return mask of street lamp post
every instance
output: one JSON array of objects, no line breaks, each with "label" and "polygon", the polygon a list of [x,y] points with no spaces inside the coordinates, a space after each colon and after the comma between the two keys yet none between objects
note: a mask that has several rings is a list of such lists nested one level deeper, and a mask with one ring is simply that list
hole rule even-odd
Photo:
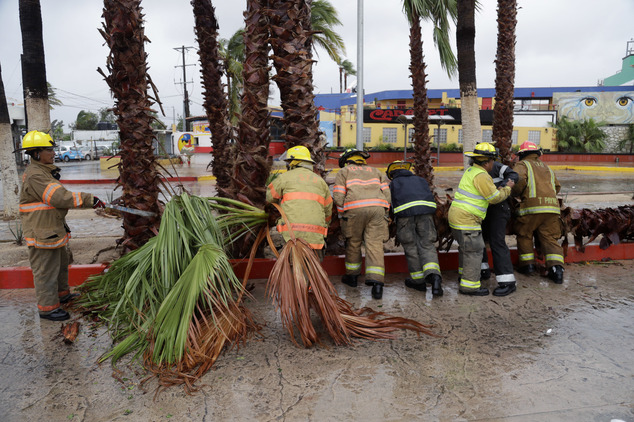
[{"label": "street lamp post", "polygon": [[[440,129],[443,124],[452,122],[455,120],[453,117],[446,115],[429,115],[429,121],[436,124],[438,128],[438,135],[440,134]],[[436,135],[437,147],[437,166],[440,166],[440,141],[439,136]]]},{"label": "street lamp post", "polygon": [[413,121],[413,115],[408,115],[402,114],[397,117],[398,122],[403,124],[405,133],[404,136],[404,156],[403,161],[407,161],[407,147],[408,137],[407,126],[410,121]]}]

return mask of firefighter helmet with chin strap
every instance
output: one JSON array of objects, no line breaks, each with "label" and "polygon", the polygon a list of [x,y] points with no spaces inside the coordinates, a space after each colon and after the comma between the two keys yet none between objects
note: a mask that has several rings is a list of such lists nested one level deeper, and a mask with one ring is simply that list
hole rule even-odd
[{"label": "firefighter helmet with chin strap", "polygon": [[344,168],[347,162],[351,161],[356,163],[355,156],[358,157],[358,161],[365,163],[365,160],[370,157],[369,153],[365,151],[360,151],[354,148],[350,148],[343,152],[340,157],[338,163],[340,168]]},{"label": "firefighter helmet with chin strap", "polygon": [[412,163],[404,161],[394,161],[388,165],[386,172],[387,177],[391,180],[393,179],[393,175],[392,173],[397,170],[410,170],[412,166]]},{"label": "firefighter helmet with chin strap", "polygon": [[521,144],[519,149],[517,155],[521,157],[525,156],[531,153],[535,153],[541,156],[543,152],[541,147],[537,146],[534,142],[526,141]]},{"label": "firefighter helmet with chin strap", "polygon": [[21,146],[20,150],[31,150],[39,148],[49,148],[57,146],[49,134],[42,132],[33,130],[29,132],[23,137]]},{"label": "firefighter helmet with chin strap", "polygon": [[477,144],[472,152],[465,152],[464,155],[477,159],[481,159],[485,158],[492,159],[496,159],[498,156],[498,152],[496,148],[490,143],[486,142],[482,142]]}]

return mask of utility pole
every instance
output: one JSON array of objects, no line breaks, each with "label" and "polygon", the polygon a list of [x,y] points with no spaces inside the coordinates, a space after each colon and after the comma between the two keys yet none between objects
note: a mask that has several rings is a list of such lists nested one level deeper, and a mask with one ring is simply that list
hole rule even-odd
[{"label": "utility pole", "polygon": [[183,83],[182,81],[184,91],[183,112],[183,131],[189,131],[189,126],[186,119],[189,117],[189,101],[187,89],[186,74],[186,66],[194,66],[194,64],[185,65],[185,52],[190,49],[194,49],[194,47],[189,47],[181,46],[183,47],[172,48],[177,51],[181,50],[182,58],[182,65],[176,66],[175,67],[183,67]]}]

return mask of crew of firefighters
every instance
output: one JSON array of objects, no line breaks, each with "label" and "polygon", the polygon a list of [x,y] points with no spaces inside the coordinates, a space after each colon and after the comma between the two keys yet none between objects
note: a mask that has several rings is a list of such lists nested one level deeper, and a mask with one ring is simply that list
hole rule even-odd
[{"label": "crew of firefighters", "polygon": [[[363,267],[363,250],[365,254],[364,283],[371,287],[371,298],[382,299],[385,273],[383,244],[389,240],[389,224],[394,219],[397,240],[404,248],[409,275],[404,281],[405,287],[424,292],[430,286],[433,297],[443,295],[442,280],[436,247],[437,235],[434,219],[436,204],[434,195],[427,181],[411,172],[411,163],[399,160],[390,164],[385,173],[367,164],[368,152],[349,148],[341,155],[332,193],[323,178],[313,172],[314,161],[305,145],[288,148],[282,159],[287,163],[287,171],[268,185],[266,193],[267,202],[279,203],[285,215],[276,226],[286,242],[293,237],[304,240],[322,260],[334,202],[345,242],[345,275],[340,279],[343,284],[356,289]],[[519,259],[518,272],[529,275],[536,273],[533,237],[537,239],[544,255],[548,278],[560,285],[563,281],[563,253],[558,241],[562,233],[559,216],[560,208],[557,196],[560,186],[554,172],[540,160],[542,149],[528,141],[519,146],[519,161],[513,169],[499,163],[497,149],[490,143],[483,142],[464,154],[470,158],[470,166],[463,174],[448,213],[449,225],[459,248],[459,293],[474,296],[488,296],[489,290],[480,283],[491,276],[485,242],[489,242],[497,285],[492,295],[505,296],[517,290],[509,249],[505,239],[511,215],[510,196],[520,198],[513,229],[516,234]],[[68,319],[70,315],[60,307],[76,296],[68,288],[68,256],[66,248],[71,233],[64,219],[69,208],[104,207],[103,203],[92,194],[68,192],[59,181],[59,168],[54,165],[54,143],[49,134],[33,131],[25,135],[21,148],[33,159],[25,171],[20,199],[20,211],[32,269],[40,318],[56,321]]]},{"label": "crew of firefighters", "polygon": [[[385,272],[383,245],[389,238],[389,224],[393,219],[396,227],[396,239],[403,247],[410,276],[404,280],[405,287],[424,292],[430,285],[433,298],[443,294],[441,274],[436,246],[437,234],[434,219],[437,202],[427,181],[411,172],[411,163],[399,160],[389,164],[385,173],[367,164],[370,153],[350,148],[339,156],[339,170],[335,178],[331,200],[324,180],[312,173],[314,162],[307,147],[297,146],[288,150],[283,157],[289,171],[272,182],[267,188],[267,202],[280,202],[289,222],[279,220],[277,228],[287,242],[291,232],[308,243],[322,260],[324,247],[334,202],[345,243],[345,275],[340,279],[343,284],[356,289],[362,272],[365,285],[371,286],[371,298],[381,299],[383,295]],[[560,186],[554,173],[539,159],[543,150],[528,140],[521,145],[517,154],[520,160],[513,169],[498,162],[498,151],[492,143],[482,142],[464,154],[470,158],[470,165],[462,177],[448,213],[449,226],[459,248],[459,293],[474,296],[487,296],[490,290],[480,284],[492,276],[485,242],[489,244],[497,286],[492,293],[496,296],[506,296],[516,291],[516,282],[510,252],[505,239],[512,212],[510,197],[517,197],[520,201],[514,222],[519,258],[518,272],[529,275],[536,273],[533,237],[537,238],[545,259],[548,278],[559,284],[563,282],[563,253],[558,241],[562,234],[557,196]],[[363,252],[365,252],[365,265],[363,269]]]}]

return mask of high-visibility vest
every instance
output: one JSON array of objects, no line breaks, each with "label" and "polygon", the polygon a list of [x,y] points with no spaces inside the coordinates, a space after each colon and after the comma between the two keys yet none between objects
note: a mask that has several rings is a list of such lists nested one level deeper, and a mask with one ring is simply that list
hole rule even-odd
[{"label": "high-visibility vest", "polygon": [[475,187],[474,180],[477,175],[481,173],[486,173],[486,171],[479,167],[473,166],[466,170],[461,180],[453,201],[452,206],[462,209],[483,219],[485,218],[489,202],[480,193]]}]

